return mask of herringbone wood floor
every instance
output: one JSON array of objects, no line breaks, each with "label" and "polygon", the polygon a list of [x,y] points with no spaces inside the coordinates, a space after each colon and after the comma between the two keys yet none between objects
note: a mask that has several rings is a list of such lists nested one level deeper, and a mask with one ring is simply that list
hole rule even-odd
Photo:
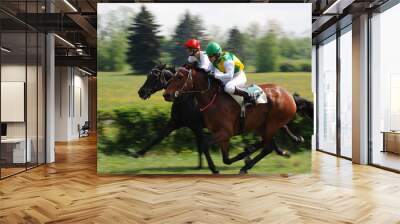
[{"label": "herringbone wood floor", "polygon": [[283,176],[233,176],[217,177],[197,176],[185,177],[163,176],[131,177],[127,176],[109,177],[101,177],[96,175],[96,151],[95,138],[91,137],[81,141],[57,145],[57,163],[40,167],[7,179],[0,181],[0,223],[165,223],[281,223],[400,223],[400,175],[367,166],[352,165],[351,162],[318,152],[313,153],[313,173],[309,175]]}]

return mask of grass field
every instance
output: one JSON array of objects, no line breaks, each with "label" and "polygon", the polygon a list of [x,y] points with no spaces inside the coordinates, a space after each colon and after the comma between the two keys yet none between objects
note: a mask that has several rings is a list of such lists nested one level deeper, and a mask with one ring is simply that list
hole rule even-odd
[{"label": "grass field", "polygon": [[[206,174],[211,173],[208,168],[205,158],[203,160],[203,169],[197,169],[193,168],[198,165],[198,156],[197,152],[190,151],[186,151],[178,154],[174,153],[159,155],[152,153],[147,154],[145,157],[137,159],[128,156],[118,155],[108,156],[101,153],[98,154],[98,166],[97,168],[99,173],[122,174],[200,174]],[[249,172],[255,174],[278,173],[278,174],[289,173],[306,173],[310,171],[311,165],[311,158],[310,151],[304,151],[293,155],[289,159],[279,156],[274,152],[267,156],[253,167]],[[244,162],[240,161],[230,165],[226,165],[222,163],[222,158],[219,153],[213,153],[212,156],[214,162],[221,174],[237,174],[242,166],[244,165]],[[232,157],[239,151],[231,152]]]},{"label": "grass field", "polygon": [[[106,110],[113,109],[120,106],[134,105],[140,107],[169,107],[172,103],[165,102],[162,96],[162,91],[155,94],[148,100],[144,101],[139,98],[137,93],[140,87],[142,86],[146,79],[146,75],[131,75],[127,73],[111,72],[98,72],[98,108],[101,110]],[[312,100],[311,83],[311,73],[247,73],[248,83],[274,83],[282,86],[292,93],[296,92],[307,99]]]},{"label": "grass field", "polygon": [[[98,173],[126,174],[194,174],[201,173],[206,174],[210,173],[207,166],[205,158],[203,163],[205,168],[200,170],[192,169],[198,164],[197,160],[198,156],[196,151],[185,151],[178,154],[167,150],[167,153],[159,153],[155,151],[151,151],[143,158],[136,159],[125,155],[106,155],[99,151],[98,156]],[[144,101],[139,98],[137,93],[141,85],[145,82],[146,75],[131,75],[126,73],[110,72],[100,72],[98,75],[98,109],[102,111],[109,111],[121,107],[132,106],[140,108],[156,107],[159,108],[169,108],[171,103],[165,102],[162,96],[162,91],[155,94],[148,100]],[[290,159],[283,158],[277,155],[273,152],[261,161],[252,169],[250,173],[266,174],[267,173],[304,173],[310,171],[311,161],[310,150],[304,150],[299,153],[293,154]],[[292,93],[296,92],[307,99],[312,100],[311,85],[311,73],[247,73],[248,83],[274,83],[282,86]],[[212,157],[222,174],[236,174],[243,165],[242,160],[229,166],[223,164],[221,156],[217,153],[213,153]],[[231,152],[231,156],[235,155],[240,151],[235,151]]]}]

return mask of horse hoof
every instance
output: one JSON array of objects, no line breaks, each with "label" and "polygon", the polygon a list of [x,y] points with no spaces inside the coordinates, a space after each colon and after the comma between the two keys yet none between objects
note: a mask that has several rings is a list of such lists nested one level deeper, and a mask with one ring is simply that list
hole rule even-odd
[{"label": "horse hoof", "polygon": [[214,170],[213,172],[212,170],[212,174],[219,174],[219,171],[218,170]]},{"label": "horse hoof", "polygon": [[303,137],[301,135],[299,138],[298,136],[297,142],[300,144],[304,143],[305,141]]},{"label": "horse hoof", "polygon": [[239,175],[243,175],[247,174],[247,171],[245,170],[240,170]]},{"label": "horse hoof", "polygon": [[291,156],[290,152],[286,151],[283,151],[282,154],[282,156],[287,157],[285,158],[290,158]]}]

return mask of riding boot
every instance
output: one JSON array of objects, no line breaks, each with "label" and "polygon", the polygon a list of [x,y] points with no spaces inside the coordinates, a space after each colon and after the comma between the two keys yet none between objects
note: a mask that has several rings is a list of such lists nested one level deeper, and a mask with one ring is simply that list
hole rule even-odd
[{"label": "riding boot", "polygon": [[244,99],[244,101],[252,104],[255,104],[256,102],[253,95],[249,94],[249,92],[248,92],[244,89],[237,87],[235,87],[234,95],[242,96]]}]

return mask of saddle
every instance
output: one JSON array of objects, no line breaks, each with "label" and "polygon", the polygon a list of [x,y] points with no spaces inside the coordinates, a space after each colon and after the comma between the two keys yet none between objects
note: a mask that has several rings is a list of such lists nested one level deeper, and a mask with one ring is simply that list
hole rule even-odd
[{"label": "saddle", "polygon": [[[255,98],[256,105],[259,104],[264,104],[268,103],[268,100],[266,95],[262,88],[255,84],[252,84],[243,88],[251,95]],[[246,107],[254,104],[252,104],[248,102],[244,102],[243,97],[236,95],[230,94],[237,103],[242,107]]]},{"label": "saddle", "polygon": [[[255,98],[255,101],[256,105],[261,104],[266,104],[268,103],[268,99],[265,93],[262,89],[262,88],[255,84],[252,84],[243,88],[251,95]],[[247,105],[248,106],[255,105],[247,101],[246,103],[243,98],[243,97],[236,95],[230,94],[233,99],[238,103],[241,109],[240,116],[240,129],[243,134],[244,130],[244,125],[246,113],[245,114]]]}]

